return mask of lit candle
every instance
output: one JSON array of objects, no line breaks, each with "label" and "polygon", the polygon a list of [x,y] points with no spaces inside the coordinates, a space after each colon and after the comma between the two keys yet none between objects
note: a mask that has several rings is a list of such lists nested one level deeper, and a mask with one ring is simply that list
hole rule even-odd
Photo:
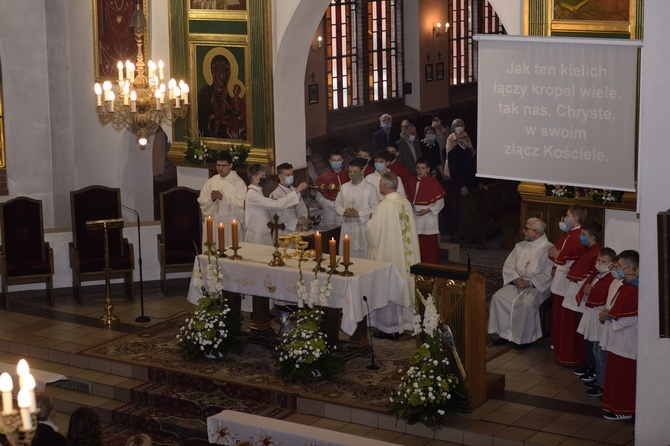
[{"label": "lit candle", "polygon": [[225,240],[224,227],[223,223],[219,223],[218,228],[218,246],[220,251],[226,250],[225,249]]},{"label": "lit candle", "polygon": [[330,268],[335,268],[336,266],[336,242],[334,238],[335,237],[332,237],[329,242],[330,263]]},{"label": "lit candle", "polygon": [[207,244],[211,246],[213,239],[213,219],[210,215],[206,219],[206,230]]},{"label": "lit candle", "polygon": [[159,79],[162,81],[164,78],[164,64],[162,60],[159,60],[158,64],[159,72]]},{"label": "lit candle", "polygon": [[123,97],[124,104],[125,106],[129,105],[130,99],[130,85],[128,80],[127,79],[124,83],[123,88],[123,93],[124,99]]},{"label": "lit candle", "polygon": [[17,374],[19,378],[19,388],[22,389],[24,388],[24,377],[31,372],[28,364],[26,360],[22,359],[18,362],[17,367]]},{"label": "lit candle", "polygon": [[232,240],[232,245],[234,249],[238,249],[239,248],[238,243],[238,223],[235,219],[231,222]]},{"label": "lit candle", "polygon": [[133,91],[130,92],[131,112],[134,113],[136,112],[136,104],[137,98],[137,94],[134,89]]},{"label": "lit candle", "polygon": [[100,107],[102,104],[102,97],[101,99],[102,93],[102,88],[100,84],[99,83],[95,83],[94,87],[94,91],[96,95],[97,106]]},{"label": "lit candle", "polygon": [[160,103],[163,104],[164,102],[165,97],[166,87],[164,83],[161,83],[159,88],[161,92],[161,94]]},{"label": "lit candle", "polygon": [[30,396],[30,412],[33,413],[37,410],[36,404],[35,391],[36,383],[34,378],[31,373],[27,373],[24,377],[24,389],[27,390]]},{"label": "lit candle", "polygon": [[131,76],[132,66],[131,62],[128,59],[125,64],[126,72],[126,76],[124,76],[128,79],[130,79]]},{"label": "lit candle", "polygon": [[345,265],[349,264],[350,256],[350,237],[346,234],[343,239],[343,262]]},{"label": "lit candle", "polygon": [[174,99],[174,90],[176,86],[176,82],[174,78],[171,78],[168,83],[168,88],[169,94],[168,99],[170,100]]},{"label": "lit candle", "polygon": [[149,60],[148,65],[149,70],[148,71],[148,76],[149,78],[153,78],[155,76],[156,64],[151,60]]},{"label": "lit candle", "polygon": [[134,83],[135,77],[135,66],[132,62],[130,65],[130,68],[131,70],[128,76],[129,80],[130,83]]},{"label": "lit candle", "polygon": [[111,92],[112,85],[110,81],[105,81],[103,84],[104,96],[104,100],[107,101],[109,100],[109,95]]},{"label": "lit candle", "polygon": [[182,89],[182,100],[183,100],[185,105],[188,105],[189,103],[188,93],[190,92],[189,86],[186,84],[185,83]]},{"label": "lit candle", "polygon": [[31,430],[33,426],[30,412],[31,400],[28,390],[24,389],[19,391],[18,396],[18,403],[20,410],[21,417],[24,431]]},{"label": "lit candle", "polygon": [[181,92],[179,87],[175,87],[174,89],[175,107],[176,108],[180,108],[180,98]]},{"label": "lit candle", "polygon": [[162,102],[161,98],[162,94],[160,89],[156,89],[155,92],[156,106],[156,110],[161,110],[161,106]]},{"label": "lit candle", "polygon": [[114,112],[114,107],[115,95],[112,91],[111,93],[110,91],[109,96],[110,105],[109,110],[110,112]]},{"label": "lit candle", "polygon": [[0,392],[2,392],[2,414],[8,414],[12,413],[13,409],[12,393],[13,389],[13,382],[11,376],[7,372],[5,372],[0,375]]},{"label": "lit candle", "polygon": [[120,83],[121,82],[122,83],[124,79],[123,76],[123,64],[120,60],[117,64],[118,74],[118,78]]},{"label": "lit candle", "polygon": [[317,40],[318,44],[318,48],[322,48],[322,37],[320,36],[318,36]]},{"label": "lit candle", "polygon": [[322,236],[318,230],[314,236],[315,257],[318,261],[322,253]]}]

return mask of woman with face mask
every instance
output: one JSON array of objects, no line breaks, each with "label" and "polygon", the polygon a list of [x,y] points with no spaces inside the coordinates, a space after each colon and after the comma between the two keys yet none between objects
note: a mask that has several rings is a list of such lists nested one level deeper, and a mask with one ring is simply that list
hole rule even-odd
[{"label": "woman with face mask", "polygon": [[444,126],[439,116],[433,114],[431,126],[435,131],[436,135],[436,139],[440,152],[440,164],[438,169],[442,175],[448,177],[448,172],[444,172],[444,166],[446,162],[446,142],[447,138],[451,132],[449,128]]},{"label": "woman with face mask", "polygon": [[460,221],[460,203],[461,197],[467,196],[470,190],[478,187],[478,182],[475,176],[476,172],[476,152],[468,135],[465,130],[465,126],[462,119],[455,119],[452,124],[452,132],[447,139],[447,162],[445,166],[445,171],[448,169],[451,179],[451,190],[452,206],[449,225],[449,233],[452,238],[457,231]]},{"label": "woman with face mask", "polygon": [[424,130],[424,138],[421,142],[421,150],[423,157],[428,162],[429,170],[429,174],[435,178],[441,178],[441,168],[442,168],[440,160],[439,145],[436,138],[437,137],[435,128],[428,126]]}]

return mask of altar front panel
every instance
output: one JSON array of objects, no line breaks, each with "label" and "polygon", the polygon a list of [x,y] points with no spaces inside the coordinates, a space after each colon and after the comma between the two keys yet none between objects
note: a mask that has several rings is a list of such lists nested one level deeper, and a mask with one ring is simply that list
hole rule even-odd
[{"label": "altar front panel", "polygon": [[[367,297],[371,311],[387,306],[390,301],[400,301],[403,288],[402,278],[393,264],[365,259],[352,258],[353,265],[349,268],[355,275],[347,277],[332,275],[332,291],[327,303],[328,307],[342,309],[341,330],[352,336],[359,321],[363,320],[368,312],[363,296]],[[235,261],[224,258],[211,258],[211,262],[218,261],[222,277],[223,287],[227,291],[243,294],[247,294],[296,303],[298,299],[297,292],[300,273],[297,260],[285,260],[286,265],[281,267],[272,267],[268,265],[272,257],[273,247],[246,243],[242,243],[239,253],[244,259]],[[208,255],[200,255],[195,259],[192,279],[188,294],[188,300],[195,305],[202,295],[198,271],[202,271],[202,283],[207,284],[207,267],[209,260]],[[308,293],[314,277],[312,270],[317,263],[310,259],[302,262],[303,276]],[[322,271],[318,276],[320,287],[325,285],[328,275]],[[328,262],[327,257],[323,264]]]}]

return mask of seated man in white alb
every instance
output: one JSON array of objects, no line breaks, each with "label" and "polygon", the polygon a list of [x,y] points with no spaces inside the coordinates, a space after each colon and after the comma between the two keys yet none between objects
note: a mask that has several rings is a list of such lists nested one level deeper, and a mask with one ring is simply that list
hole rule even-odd
[{"label": "seated man in white alb", "polygon": [[526,221],[523,231],[525,239],[518,243],[505,261],[503,268],[503,278],[504,286],[493,295],[489,308],[488,334],[497,333],[501,338],[493,343],[497,345],[502,345],[510,341],[516,343],[522,348],[542,337],[542,332],[538,308],[550,295],[552,262],[546,255],[547,249],[552,245],[545,236],[546,224],[538,218],[531,218]]}]

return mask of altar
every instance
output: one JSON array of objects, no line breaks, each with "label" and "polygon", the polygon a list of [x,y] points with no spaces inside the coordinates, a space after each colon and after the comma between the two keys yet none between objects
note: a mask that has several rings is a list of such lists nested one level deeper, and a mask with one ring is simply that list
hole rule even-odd
[{"label": "altar", "polygon": [[[342,310],[341,330],[352,337],[359,323],[364,320],[368,312],[363,296],[366,296],[371,312],[387,306],[389,301],[400,300],[403,286],[402,278],[392,263],[364,259],[352,258],[353,265],[349,269],[355,275],[346,277],[334,274],[331,281],[332,289],[326,306]],[[244,259],[238,260],[211,257],[211,262],[218,261],[221,273],[224,290],[231,292],[296,303],[298,299],[297,290],[300,273],[297,259],[285,260],[286,265],[279,267],[268,266],[275,247],[245,243],[240,243],[241,248],[238,253]],[[202,270],[202,283],[207,283],[207,267],[209,260],[208,255],[199,255],[194,262],[193,273],[187,297],[190,302],[196,305],[202,294],[197,277]],[[302,262],[302,271],[306,289],[309,290],[314,277],[313,268],[317,265],[311,258]],[[319,272],[318,277],[320,287],[324,285],[328,276],[327,272]],[[322,264],[327,264],[327,258]]]}]

